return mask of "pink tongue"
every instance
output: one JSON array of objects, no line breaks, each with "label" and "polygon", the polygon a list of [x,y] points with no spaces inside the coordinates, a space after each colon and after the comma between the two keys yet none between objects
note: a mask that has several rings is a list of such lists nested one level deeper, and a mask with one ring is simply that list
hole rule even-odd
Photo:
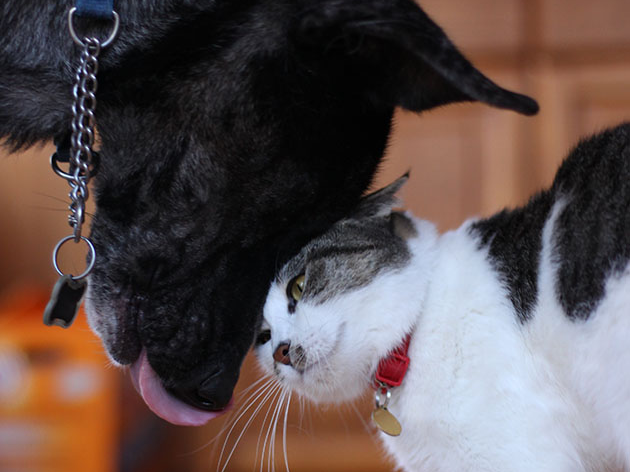
[{"label": "pink tongue", "polygon": [[167,392],[162,385],[157,375],[151,367],[147,359],[146,351],[143,349],[138,359],[132,365],[130,369],[133,384],[151,411],[161,418],[173,424],[187,426],[200,426],[217,417],[224,413],[226,410],[215,412],[204,411],[190,406],[174,397]]}]

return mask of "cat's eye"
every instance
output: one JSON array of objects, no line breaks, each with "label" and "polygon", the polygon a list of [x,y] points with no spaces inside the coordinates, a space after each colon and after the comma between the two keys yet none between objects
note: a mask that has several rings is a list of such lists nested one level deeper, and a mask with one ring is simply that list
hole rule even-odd
[{"label": "cat's eye", "polygon": [[305,275],[299,275],[293,279],[288,285],[287,290],[287,294],[289,298],[295,302],[299,301],[301,298],[304,290],[305,280]]},{"label": "cat's eye", "polygon": [[262,345],[268,342],[271,338],[271,331],[269,330],[262,330],[258,335],[255,341],[256,345]]}]

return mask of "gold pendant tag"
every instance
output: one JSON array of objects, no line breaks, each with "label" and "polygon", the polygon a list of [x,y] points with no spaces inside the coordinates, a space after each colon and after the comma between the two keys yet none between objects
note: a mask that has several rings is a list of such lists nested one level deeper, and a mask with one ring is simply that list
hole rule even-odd
[{"label": "gold pendant tag", "polygon": [[376,408],[372,413],[372,419],[377,426],[385,433],[391,436],[397,436],[401,434],[402,428],[400,424],[394,415],[390,412],[385,407],[381,406]]}]

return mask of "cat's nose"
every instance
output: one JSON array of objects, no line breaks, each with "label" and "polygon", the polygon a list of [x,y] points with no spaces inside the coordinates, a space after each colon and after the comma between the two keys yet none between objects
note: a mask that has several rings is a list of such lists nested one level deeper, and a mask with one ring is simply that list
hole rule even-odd
[{"label": "cat's nose", "polygon": [[291,365],[291,361],[289,356],[290,348],[290,343],[281,343],[276,349],[273,355],[274,360],[281,363],[285,365]]}]

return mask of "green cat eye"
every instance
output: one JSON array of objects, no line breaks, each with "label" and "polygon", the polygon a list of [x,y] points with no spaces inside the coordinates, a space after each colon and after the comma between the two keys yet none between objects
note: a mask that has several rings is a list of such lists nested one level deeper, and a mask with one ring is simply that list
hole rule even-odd
[{"label": "green cat eye", "polygon": [[292,299],[296,302],[300,300],[302,296],[304,290],[305,280],[305,275],[301,275],[291,280],[289,287],[289,294]]}]

